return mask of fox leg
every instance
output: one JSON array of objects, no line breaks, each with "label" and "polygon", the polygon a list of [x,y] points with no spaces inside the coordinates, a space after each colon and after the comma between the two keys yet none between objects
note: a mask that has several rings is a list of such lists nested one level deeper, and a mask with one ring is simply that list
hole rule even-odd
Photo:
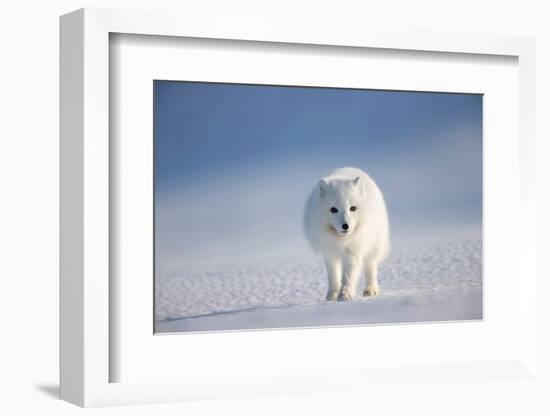
[{"label": "fox leg", "polygon": [[378,272],[378,263],[375,261],[371,261],[366,264],[365,271],[365,289],[362,296],[373,296],[379,294],[380,290],[379,289],[377,276]]},{"label": "fox leg", "polygon": [[327,293],[326,300],[329,301],[336,300],[341,289],[342,283],[342,263],[340,258],[334,257],[330,257],[326,256],[325,259],[325,263],[327,271],[328,280],[328,284],[329,288]]},{"label": "fox leg", "polygon": [[360,257],[351,255],[345,256],[344,265],[344,272],[343,285],[338,297],[338,300],[343,301],[351,300],[356,292],[357,284],[361,270],[362,265]]}]

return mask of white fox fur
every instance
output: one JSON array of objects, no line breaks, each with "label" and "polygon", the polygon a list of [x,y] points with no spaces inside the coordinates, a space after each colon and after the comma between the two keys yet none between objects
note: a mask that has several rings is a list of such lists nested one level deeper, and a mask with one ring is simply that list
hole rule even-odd
[{"label": "white fox fur", "polygon": [[324,256],[329,286],[326,300],[350,300],[356,293],[359,276],[364,271],[366,284],[363,296],[377,295],[380,291],[377,276],[378,266],[387,256],[390,248],[388,215],[382,193],[374,181],[363,170],[348,167],[336,169],[319,181],[311,193],[306,206],[304,218],[305,235],[313,249]]}]

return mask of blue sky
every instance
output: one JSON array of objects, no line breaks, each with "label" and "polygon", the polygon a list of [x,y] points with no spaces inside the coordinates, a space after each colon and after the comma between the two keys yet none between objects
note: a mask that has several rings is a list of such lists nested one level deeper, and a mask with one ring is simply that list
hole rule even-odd
[{"label": "blue sky", "polygon": [[155,142],[156,236],[160,249],[175,253],[185,249],[207,247],[221,253],[235,248],[235,241],[246,241],[261,250],[268,233],[278,245],[301,240],[302,208],[308,193],[322,175],[337,167],[355,166],[366,170],[380,186],[386,198],[393,230],[397,236],[423,228],[476,227],[480,230],[482,198],[482,95],[267,86],[155,81]]}]

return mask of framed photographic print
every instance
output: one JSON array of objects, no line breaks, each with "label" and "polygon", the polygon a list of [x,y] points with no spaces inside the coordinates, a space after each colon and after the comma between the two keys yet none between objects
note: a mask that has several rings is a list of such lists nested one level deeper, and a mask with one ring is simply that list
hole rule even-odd
[{"label": "framed photographic print", "polygon": [[[244,18],[237,33],[233,23],[205,25],[189,17],[154,13],[85,9],[61,17],[61,397],[82,407],[319,391],[394,383],[530,379],[534,366],[534,228],[530,182],[533,174],[534,40],[525,37],[464,34],[314,32],[259,24]],[[515,238],[501,238],[504,229]],[[522,290],[516,290],[521,272]]]}]

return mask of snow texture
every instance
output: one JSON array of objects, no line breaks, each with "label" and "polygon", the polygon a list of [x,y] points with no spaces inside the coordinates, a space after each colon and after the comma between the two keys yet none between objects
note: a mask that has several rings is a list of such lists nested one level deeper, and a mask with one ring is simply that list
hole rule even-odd
[{"label": "snow texture", "polygon": [[482,249],[481,238],[456,237],[442,240],[435,239],[405,244],[393,249],[388,260],[381,266],[379,279],[382,294],[375,297],[360,297],[364,284],[362,278],[356,297],[349,302],[326,302],[327,280],[322,259],[312,254],[277,254],[186,263],[182,273],[162,274],[156,276],[155,299],[156,333],[177,332],[329,326],[482,319]]}]

